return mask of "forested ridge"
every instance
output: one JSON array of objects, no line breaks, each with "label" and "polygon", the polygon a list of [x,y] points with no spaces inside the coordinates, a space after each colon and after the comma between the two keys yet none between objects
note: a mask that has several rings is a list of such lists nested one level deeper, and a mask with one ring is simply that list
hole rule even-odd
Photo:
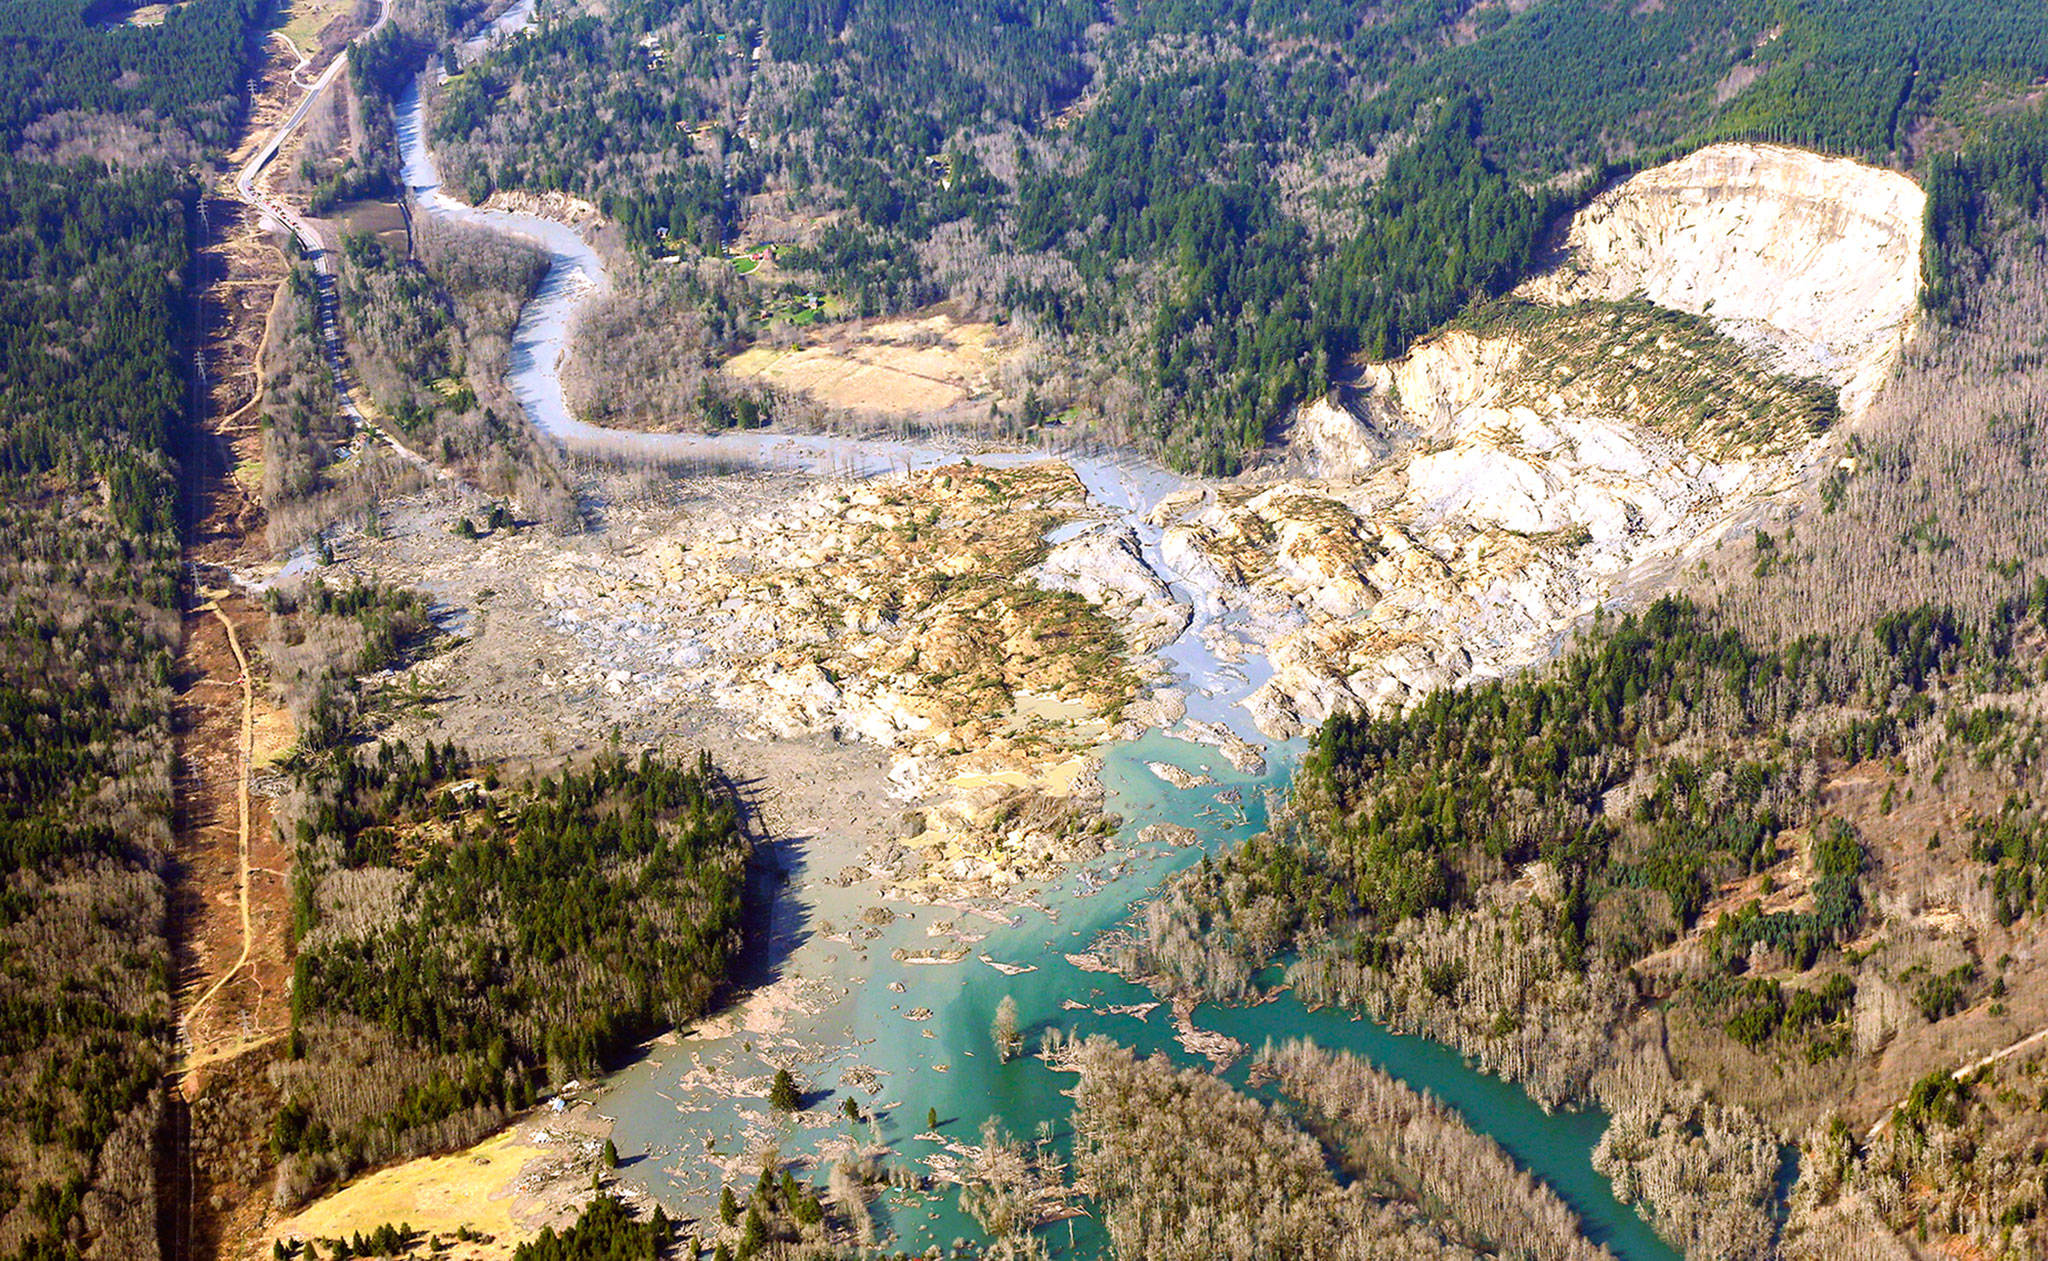
[{"label": "forested ridge", "polygon": [[190,184],[158,167],[122,175],[0,157],[0,480],[9,508],[0,536],[0,731],[0,983],[0,1075],[11,1101],[0,1109],[0,1256],[66,1257],[94,1243],[108,1255],[145,1255],[154,1249],[160,1080],[169,1052],[171,971],[164,922],[171,797],[170,684],[178,583],[177,495],[169,448],[184,397],[182,308]]},{"label": "forested ridge", "polygon": [[14,1102],[0,1110],[0,1255],[147,1255],[155,1249],[160,1076],[168,1064],[171,972],[164,915],[171,799],[170,682],[178,593],[178,496],[171,453],[184,410],[190,181],[156,164],[117,173],[97,164],[57,165],[12,156],[23,141],[59,142],[74,121],[96,110],[121,110],[161,148],[221,134],[238,87],[245,6],[202,0],[155,32],[91,33],[78,6],[24,4],[7,8],[0,166],[0,479],[10,508],[0,544],[7,607],[0,635],[0,723],[9,734],[0,753],[0,991],[0,1073]]},{"label": "forested ridge", "polygon": [[[741,848],[733,803],[722,795],[707,758],[684,770],[644,757],[635,764],[615,759],[533,785],[531,799],[510,808],[490,795],[447,791],[432,801],[436,783],[466,768],[458,752],[434,751],[415,761],[405,747],[386,744],[369,765],[347,760],[313,789],[320,802],[300,825],[301,842],[321,850],[301,883],[296,918],[304,936],[322,927],[318,890],[324,861],[341,871],[406,867],[412,876],[401,921],[356,939],[339,929],[299,956],[306,984],[293,987],[305,1011],[319,1006],[383,1024],[436,1050],[507,1053],[506,1044],[563,1078],[595,1071],[626,1042],[698,1013],[719,984],[736,939]],[[450,845],[410,856],[400,826],[424,808],[439,812],[451,829]],[[470,924],[494,936],[488,965],[459,934]],[[349,904],[340,913],[359,916],[367,908]]]},{"label": "forested ridge", "polygon": [[[589,766],[505,783],[453,744],[367,741],[376,699],[357,679],[431,650],[433,633],[419,596],[371,587],[337,592],[317,583],[302,599],[276,601],[290,628],[278,660],[320,662],[294,688],[308,698],[296,757],[296,787],[281,817],[295,846],[292,922],[296,948],[290,1051],[275,1073],[280,1102],[270,1138],[283,1194],[292,1201],[362,1167],[472,1142],[527,1106],[550,1084],[598,1072],[639,1040],[701,1013],[724,982],[738,942],[746,849],[734,801],[706,756],[689,765],[609,754]],[[372,1056],[376,1071],[342,1071]]]},{"label": "forested ridge", "polygon": [[[2022,961],[2048,912],[2040,760],[2048,739],[2039,700],[2048,681],[2048,572],[2043,565],[2041,318],[2048,296],[2040,200],[2024,133],[1956,158],[1976,183],[1967,224],[1933,250],[1971,268],[1965,300],[1919,330],[1892,382],[1846,441],[1848,456],[1791,521],[1769,526],[1689,574],[1691,593],[1597,622],[1558,660],[1523,676],[1430,695],[1404,713],[1334,715],[1315,738],[1273,832],[1179,877],[1150,908],[1121,964],[1164,987],[1245,999],[1271,983],[1259,969],[1279,961],[1294,992],[1448,1042],[1553,1106],[1591,1099],[1613,1114],[1595,1162],[1687,1256],[1830,1256],[1884,1233],[2017,1257],[2041,1248],[2039,1186],[2014,1174],[2037,1148],[2033,1055],[1953,1081],[1948,1072],[2042,1027],[2041,976]],[[1782,1143],[1802,1145],[1801,1179],[1783,1232],[1768,1217]]]},{"label": "forested ridge", "polygon": [[[2011,945],[2036,930],[2048,897],[2041,799],[2029,789],[2048,731],[2026,702],[2042,686],[2048,581],[1973,618],[1927,606],[1884,617],[1865,637],[1820,635],[1764,650],[1699,606],[1670,599],[1591,633],[1587,644],[1533,677],[1434,694],[1410,713],[1332,718],[1295,777],[1292,812],[1277,830],[1190,871],[1153,904],[1122,965],[1165,985],[1244,1001],[1258,993],[1257,970],[1277,959],[1305,1001],[1355,1005],[1391,1025],[1451,1043],[1553,1106],[1594,1100],[1615,1113],[1601,1166],[1688,1255],[1769,1255],[1766,1211],[1778,1144],[1850,1100],[1896,1038],[1893,1063],[1942,1062],[1934,1031],[1967,1010],[2002,1017],[2007,995],[2039,980],[2007,980]],[[1930,853],[1927,899],[1974,887],[1969,916],[1998,936],[1962,952],[1914,927],[1898,882]],[[1846,807],[1835,781],[1874,765],[1897,782],[1882,797]],[[1916,792],[1963,827],[1933,829],[1903,813]],[[2017,1187],[2001,1203],[2022,1214],[2039,1201]],[[1901,1203],[1888,1224],[1909,1229],[1921,1213]],[[1710,1139],[1686,1156],[1686,1133],[1704,1125]]]},{"label": "forested ridge", "polygon": [[824,290],[829,313],[873,316],[946,299],[973,314],[1020,323],[1063,353],[1039,372],[1035,420],[1073,405],[1108,434],[1204,472],[1233,469],[1292,405],[1323,390],[1353,356],[1384,357],[1525,276],[1556,219],[1611,177],[1718,138],[1776,140],[1903,166],[1925,161],[1924,144],[1998,140],[2013,124],[2008,107],[2048,66],[2048,46],[2030,5],[1933,0],[1622,4],[1606,0],[1303,7],[1201,0],[1105,7],[1070,2],[949,6],[945,15],[854,0],[635,0],[604,16],[567,10],[451,81],[433,116],[450,181],[474,197],[498,188],[569,191],[598,203],[644,249],[722,256],[734,243],[778,243],[775,272],[698,299],[740,307],[722,322],[807,317],[785,299]]},{"label": "forested ridge", "polygon": [[239,117],[253,25],[268,7],[256,0],[195,0],[169,9],[158,26],[124,26],[120,9],[64,0],[20,0],[0,8],[0,489],[8,504],[0,539],[0,997],[0,1257],[158,1256],[162,1161],[170,1139],[163,1079],[172,1064],[174,967],[166,934],[172,810],[172,679],[179,632],[181,504],[174,453],[185,445],[196,184],[181,168],[227,142]]},{"label": "forested ridge", "polygon": [[[125,7],[93,0],[11,0],[0,12],[0,146],[12,151],[26,138],[46,146],[57,145],[73,130],[90,130],[91,116],[131,115],[148,130],[163,129],[159,141],[189,141],[208,147],[223,143],[242,106],[241,87],[247,64],[249,28],[269,7],[268,0],[195,0],[172,7],[157,27],[128,27],[117,23]],[[117,22],[104,30],[98,25],[112,17]]]},{"label": "forested ridge", "polygon": [[1926,171],[1928,244],[1925,253],[1923,303],[1953,323],[1964,320],[1972,313],[1972,296],[1994,270],[1998,246],[2013,222],[2028,222],[2048,207],[2048,109],[2036,109],[1959,152],[1935,157]]},{"label": "forested ridge", "polygon": [[[1544,926],[1560,963],[1576,971],[1599,959],[1625,969],[1692,927],[1715,888],[1781,862],[1793,836],[1812,829],[1813,911],[1731,925],[1726,958],[1763,939],[1805,969],[1860,926],[1861,849],[1833,823],[1819,829],[1818,778],[1828,769],[1896,753],[1951,692],[2002,691],[2032,680],[2031,666],[2014,660],[2015,642],[2039,631],[2048,586],[2002,607],[1988,625],[1971,629],[1951,610],[1924,607],[1885,619],[1866,642],[1814,636],[1774,650],[1759,649],[1690,602],[1671,598],[1592,633],[1590,642],[1541,674],[1433,694],[1406,714],[1334,716],[1319,733],[1294,782],[1299,832],[1277,832],[1198,870],[1152,918],[1152,964],[1227,993],[1245,994],[1253,968],[1308,935],[1330,939],[1301,964],[1304,982],[1343,990],[1330,969],[1385,973],[1400,962],[1402,925],[1448,911],[1478,909],[1482,891],[1540,860],[1556,877],[1556,915]],[[1465,978],[1454,971],[1428,980],[1439,997],[1455,996]]]}]

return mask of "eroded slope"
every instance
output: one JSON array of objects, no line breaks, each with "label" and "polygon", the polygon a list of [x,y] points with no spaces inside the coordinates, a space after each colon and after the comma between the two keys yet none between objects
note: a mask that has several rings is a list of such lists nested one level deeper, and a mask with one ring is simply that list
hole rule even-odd
[{"label": "eroded slope", "polygon": [[1564,261],[1505,304],[1479,311],[1395,361],[1366,366],[1342,407],[1328,401],[1304,410],[1293,429],[1291,463],[1313,475],[1256,491],[1222,490],[1162,507],[1168,554],[1216,608],[1241,615],[1215,632],[1226,651],[1267,655],[1274,672],[1251,701],[1256,723],[1271,736],[1293,735],[1343,707],[1396,705],[1431,687],[1496,675],[1538,658],[1579,617],[1744,519],[1760,502],[1801,486],[1835,421],[1858,415],[1888,371],[1915,309],[1922,195],[1905,176],[1779,147],[1718,145],[1625,182],[1596,200],[1571,224]]},{"label": "eroded slope", "polygon": [[1925,197],[1920,187],[1905,175],[1783,146],[1720,143],[1633,177],[1597,198],[1572,220],[1563,264],[1522,289],[1530,297],[1553,303],[1642,295],[1658,305],[1713,318],[1724,331],[1776,352],[1786,368],[1826,380],[1844,391],[1845,408],[1859,411],[1888,374],[1916,302]]}]

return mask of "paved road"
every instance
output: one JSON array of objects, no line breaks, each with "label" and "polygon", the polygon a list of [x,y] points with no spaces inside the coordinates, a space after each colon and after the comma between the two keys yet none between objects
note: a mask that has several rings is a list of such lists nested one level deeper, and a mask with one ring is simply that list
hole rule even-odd
[{"label": "paved road", "polygon": [[[440,479],[449,480],[450,474],[408,447],[364,412],[358,403],[340,329],[332,260],[321,232],[291,205],[258,189],[256,182],[278,155],[282,147],[349,63],[346,49],[317,78],[294,109],[248,161],[237,176],[237,191],[242,201],[283,225],[298,242],[315,269],[323,341],[341,410],[357,428],[369,430],[401,458]],[[390,20],[391,0],[381,0],[377,21],[351,43],[358,42],[378,33]]]}]

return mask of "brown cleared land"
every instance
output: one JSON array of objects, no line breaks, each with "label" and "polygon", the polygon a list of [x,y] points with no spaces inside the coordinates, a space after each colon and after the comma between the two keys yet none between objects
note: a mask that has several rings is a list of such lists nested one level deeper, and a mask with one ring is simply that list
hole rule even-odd
[{"label": "brown cleared land", "polygon": [[[267,1207],[272,1160],[265,1144],[272,1110],[263,1066],[281,1050],[290,1025],[289,852],[273,827],[267,765],[291,742],[290,718],[274,706],[256,647],[267,632],[267,616],[260,603],[224,593],[187,610],[175,678],[174,731],[178,760],[170,913],[180,1051],[178,1096],[185,1109],[176,1177],[187,1189],[175,1234],[188,1257],[238,1256]],[[216,501],[233,505],[239,498],[233,491],[216,492]],[[209,533],[215,551],[227,547],[217,528]]]},{"label": "brown cleared land", "polygon": [[[587,1100],[558,1113],[544,1107],[467,1149],[395,1164],[365,1175],[264,1229],[259,1244],[271,1240],[315,1240],[346,1237],[388,1223],[407,1223],[424,1236],[441,1237],[440,1261],[502,1261],[545,1226],[560,1230],[572,1224],[592,1195],[593,1177],[608,1179],[600,1158],[601,1144],[611,1133],[611,1123]],[[455,1238],[465,1227],[473,1235],[468,1241]]]},{"label": "brown cleared land", "polygon": [[247,571],[265,558],[261,487],[262,423],[259,366],[274,298],[288,271],[276,238],[234,194],[234,173],[262,136],[286,117],[304,89],[292,81],[298,61],[279,40],[268,40],[242,145],[211,177],[201,203],[201,236],[194,258],[200,375],[192,429],[181,453],[187,562],[191,586],[174,674],[175,808],[169,919],[180,1057],[164,1237],[184,1257],[240,1256],[267,1211],[272,1161],[266,1145],[272,1104],[264,1070],[289,1030],[289,851],[274,833],[270,795],[278,781],[264,769],[292,741],[289,717],[274,705],[259,648],[268,629],[262,604],[229,592],[228,569]]},{"label": "brown cleared land", "polygon": [[268,799],[254,791],[253,779],[275,754],[289,724],[258,690],[243,631],[261,632],[265,620],[259,608],[222,594],[194,613],[212,615],[213,627],[187,626],[187,662],[206,668],[203,676],[182,678],[178,710],[188,737],[180,788],[189,807],[181,827],[180,866],[185,875],[179,909],[180,1020],[186,1093],[193,1098],[204,1085],[204,1070],[288,1032],[288,854],[272,825]]},{"label": "brown cleared land", "polygon": [[[1870,760],[1842,768],[1820,788],[1827,814],[1852,824],[1868,858],[1861,891],[1882,918],[1847,948],[1874,961],[1848,969],[1860,986],[1883,982],[1917,961],[1939,971],[1966,960],[2005,981],[2003,996],[1985,992],[1940,1020],[1905,1019],[1870,1052],[1792,1068],[1730,1041],[1716,1023],[1703,1024],[1678,1004],[1668,1010],[1665,1027],[1666,1051],[1682,1077],[1705,1082],[1719,1097],[1739,1099],[1796,1130],[1838,1115],[1872,1140],[1888,1126],[1893,1108],[1932,1069],[1963,1076],[1979,1067],[2024,1054],[2048,1037],[2048,962],[2031,943],[2038,927],[2030,918],[2002,927],[1988,914],[1967,839],[1972,818],[1994,817],[2011,787],[1995,773],[1971,766],[1949,768],[1938,786],[1888,760]],[[1782,860],[1770,868],[1720,886],[1691,930],[1672,945],[1637,961],[1636,970],[1664,985],[1699,960],[1715,923],[1755,901],[1767,912],[1812,910],[1810,835],[1804,830],[1786,833]],[[1802,985],[1801,971],[1780,960],[1746,974]]]},{"label": "brown cleared land", "polygon": [[296,0],[288,6],[289,17],[279,30],[283,37],[310,58],[314,72],[368,24],[359,11],[364,7],[351,0]]},{"label": "brown cleared land", "polygon": [[276,234],[264,230],[258,216],[235,195],[234,173],[272,129],[284,120],[304,92],[291,78],[297,60],[276,40],[266,41],[242,142],[213,175],[201,204],[203,234],[194,262],[199,294],[197,314],[205,396],[199,400],[199,433],[184,457],[188,560],[217,565],[241,563],[245,544],[260,547],[264,517],[255,489],[259,486],[262,450],[259,366],[271,306],[288,269]]},{"label": "brown cleared land", "polygon": [[403,208],[398,202],[380,199],[370,199],[350,202],[336,208],[328,218],[342,237],[369,232],[387,248],[404,255],[411,252],[410,223]]},{"label": "brown cleared land", "polygon": [[937,412],[962,403],[999,398],[1001,367],[1016,351],[1005,343],[995,326],[983,323],[957,323],[943,313],[925,317],[863,322],[812,330],[812,344],[785,349],[760,344],[727,361],[725,371],[739,379],[755,378],[801,393],[830,407],[891,416],[908,416]]}]

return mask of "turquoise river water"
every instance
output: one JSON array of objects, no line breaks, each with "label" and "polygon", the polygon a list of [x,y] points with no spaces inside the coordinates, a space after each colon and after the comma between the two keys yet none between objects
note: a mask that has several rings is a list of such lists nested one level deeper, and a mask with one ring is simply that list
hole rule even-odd
[{"label": "turquoise river water", "polygon": [[[662,1043],[597,1088],[598,1107],[614,1119],[623,1181],[692,1216],[709,1213],[723,1178],[749,1185],[764,1147],[794,1156],[845,1142],[856,1129],[838,1110],[849,1094],[874,1118],[871,1132],[900,1158],[942,1164],[949,1144],[974,1144],[987,1116],[1027,1142],[1048,1126],[1056,1145],[1068,1142],[1071,1082],[1032,1054],[998,1065],[988,1030],[1003,997],[1015,999],[1030,1050],[1048,1025],[1205,1065],[1178,1046],[1165,1006],[1140,1015],[1110,1011],[1152,1002],[1154,995],[1111,974],[1080,969],[1067,956],[1088,951],[1101,933],[1126,921],[1172,872],[1263,827],[1266,792],[1283,793],[1299,746],[1270,748],[1271,770],[1257,777],[1236,772],[1213,749],[1152,735],[1105,749],[1100,777],[1123,827],[1117,849],[1038,895],[1040,908],[997,917],[968,910],[889,904],[899,918],[876,929],[859,921],[878,902],[872,885],[845,887],[825,879],[855,855],[784,854],[789,878],[775,889],[759,990],[741,1009]],[[557,370],[578,306],[608,285],[602,260],[572,227],[523,214],[470,208],[440,189],[417,85],[400,97],[397,124],[407,184],[418,209],[534,241],[550,254],[552,270],[514,332],[512,390],[534,425],[563,443],[657,455],[759,458],[822,472],[870,474],[957,459],[957,453],[904,445],[764,434],[705,437],[612,433],[577,421],[563,401]],[[1625,1259],[1663,1259],[1674,1255],[1590,1166],[1604,1118],[1595,1112],[1545,1114],[1512,1085],[1477,1071],[1452,1050],[1337,1011],[1309,1011],[1287,995],[1249,1009],[1198,1007],[1193,1022],[1249,1045],[1302,1037],[1356,1053],[1446,1102],[1557,1191],[1581,1217],[1589,1236]],[[1149,562],[1197,612],[1195,626],[1159,655],[1186,689],[1191,716],[1244,729],[1240,700],[1264,673],[1255,656],[1234,667],[1212,655],[1201,632],[1224,619],[1166,565],[1146,511],[1182,480],[1126,461],[1071,460],[1093,499],[1134,529]],[[978,1234],[951,1193],[887,1199],[882,1210],[889,1248],[914,1251]],[[811,1087],[803,1114],[774,1117],[763,1102],[770,1073],[786,1065]],[[1105,1249],[1091,1217],[1046,1228],[1058,1255],[1094,1258]],[[465,61],[534,20],[526,0],[462,50]],[[1147,848],[1137,834],[1153,822],[1195,828],[1199,845]],[[1147,769],[1150,760],[1209,772],[1217,785],[1176,790]],[[939,966],[912,961],[915,952],[966,946],[966,956]],[[924,1137],[928,1108],[940,1114],[939,1142]],[[1242,812],[1217,800],[1232,787],[1242,793]],[[1225,1076],[1243,1086],[1242,1061]]]},{"label": "turquoise river water", "polygon": [[[924,1137],[928,1109],[936,1109],[947,1141],[975,1144],[983,1118],[994,1115],[1011,1134],[1028,1140],[1048,1124],[1059,1146],[1069,1141],[1071,1075],[1055,1073],[1033,1054],[997,1064],[988,1031],[1002,997],[1015,999],[1029,1050],[1045,1027],[1110,1037],[1137,1050],[1207,1067],[1178,1046],[1164,1005],[1140,1017],[1105,1010],[1151,1002],[1155,995],[1112,974],[1081,969],[1068,960],[1125,920],[1166,875],[1263,827],[1265,791],[1283,790],[1298,748],[1275,748],[1274,768],[1262,777],[1237,774],[1212,751],[1153,734],[1109,750],[1101,773],[1112,809],[1124,817],[1125,870],[1098,887],[1091,878],[1120,857],[1098,860],[1042,898],[1049,914],[1027,911],[1014,927],[995,926],[964,961],[939,967],[898,963],[886,951],[895,941],[920,946],[932,908],[873,943],[871,968],[814,929],[781,965],[799,976],[814,968],[865,978],[828,1005],[793,1021],[781,1040],[735,1035],[667,1047],[613,1079],[600,1102],[623,1153],[658,1150],[677,1158],[666,1172],[652,1159],[628,1171],[676,1210],[705,1213],[717,1189],[691,1157],[705,1133],[716,1133],[718,1154],[736,1153],[745,1134],[773,1125],[758,1090],[772,1061],[749,1053],[801,1048],[798,1075],[830,1093],[775,1134],[788,1154],[810,1150],[833,1132],[848,1132],[831,1072],[853,1059],[885,1075],[879,1096],[850,1092],[875,1115],[878,1135],[904,1159],[937,1154],[941,1146]],[[1631,1209],[1617,1202],[1589,1159],[1606,1121],[1597,1111],[1546,1114],[1512,1084],[1478,1071],[1451,1049],[1336,1010],[1309,1010],[1285,994],[1253,1008],[1201,1006],[1193,1021],[1249,1045],[1302,1037],[1365,1057],[1414,1087],[1433,1092],[1560,1194],[1580,1216],[1590,1237],[1624,1258],[1670,1258],[1675,1255]],[[884,1223],[897,1234],[890,1247],[913,1251],[979,1234],[951,1193],[886,1201]],[[1045,1228],[1056,1256],[1101,1255],[1104,1241],[1092,1217]],[[716,1061],[750,1089],[707,1104],[689,1083],[688,1065]],[[1167,851],[1137,848],[1136,832],[1157,821],[1196,828],[1203,845]],[[1209,772],[1218,786],[1176,790],[1151,773],[1146,761],[1166,761]],[[1227,787],[1241,791],[1245,810],[1241,824],[1214,800]],[[985,964],[982,957],[1036,969],[1013,974]],[[1242,1060],[1224,1074],[1237,1086],[1246,1084]],[[922,1007],[933,1013],[927,1022],[905,1018]]]}]

